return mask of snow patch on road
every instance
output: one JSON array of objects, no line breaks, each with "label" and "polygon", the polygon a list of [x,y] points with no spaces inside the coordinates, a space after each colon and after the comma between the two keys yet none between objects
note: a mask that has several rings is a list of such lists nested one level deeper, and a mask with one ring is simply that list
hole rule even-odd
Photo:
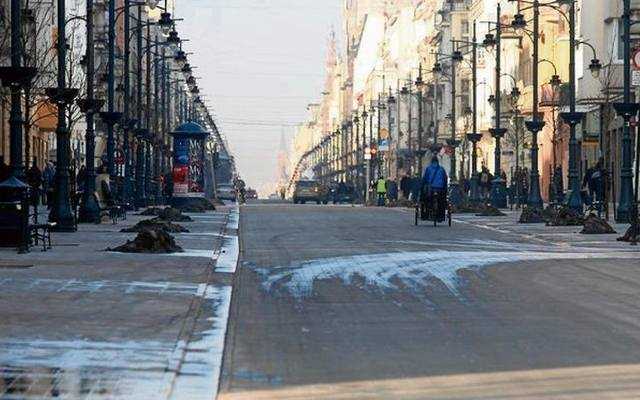
[{"label": "snow patch on road", "polygon": [[339,279],[346,285],[351,285],[356,277],[361,277],[368,288],[382,290],[401,290],[398,282],[415,292],[423,291],[425,287],[432,285],[434,280],[442,283],[454,296],[461,297],[460,289],[463,283],[457,272],[464,269],[479,270],[488,266],[500,263],[513,263],[522,261],[585,259],[638,258],[638,252],[623,252],[618,249],[609,251],[603,249],[596,252],[592,249],[588,251],[555,252],[549,247],[547,251],[529,252],[501,251],[452,251],[406,252],[360,255],[312,260],[303,262],[286,267],[278,267],[270,269],[257,269],[264,277],[263,287],[270,292],[282,288],[296,298],[300,299],[313,295],[313,285],[316,280]]}]

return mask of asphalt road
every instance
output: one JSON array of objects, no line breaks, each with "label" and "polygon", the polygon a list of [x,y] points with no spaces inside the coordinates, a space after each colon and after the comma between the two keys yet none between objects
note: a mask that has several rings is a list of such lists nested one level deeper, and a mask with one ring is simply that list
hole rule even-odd
[{"label": "asphalt road", "polygon": [[251,204],[241,208],[241,265],[236,273],[224,357],[220,399],[640,399],[640,260],[636,249],[615,241],[615,236],[580,236],[575,227],[558,228],[515,225],[515,215],[493,218],[458,216],[451,227],[413,226],[412,215],[408,210],[305,205]]}]

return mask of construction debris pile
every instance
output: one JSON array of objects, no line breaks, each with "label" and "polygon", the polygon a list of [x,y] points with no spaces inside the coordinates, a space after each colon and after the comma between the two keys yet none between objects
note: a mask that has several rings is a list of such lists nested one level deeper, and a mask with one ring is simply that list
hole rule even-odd
[{"label": "construction debris pile", "polygon": [[553,208],[549,207],[546,211],[550,211],[547,223],[548,226],[580,226],[584,224],[584,218],[582,214],[572,209],[567,206],[563,206],[558,208]]},{"label": "construction debris pile", "polygon": [[148,229],[140,232],[134,240],[128,241],[125,244],[112,249],[108,247],[107,251],[127,253],[146,253],[163,254],[180,252],[184,251],[181,247],[177,245],[173,236],[162,230],[158,229]]},{"label": "construction debris pile", "polygon": [[484,205],[486,206],[482,206],[482,208],[480,212],[475,215],[478,216],[489,217],[496,216],[504,216],[507,214],[502,213],[499,209],[490,205]]},{"label": "construction debris pile", "polygon": [[586,234],[614,234],[617,232],[611,226],[608,222],[594,214],[590,214],[585,218],[584,223],[584,229],[579,233]]}]

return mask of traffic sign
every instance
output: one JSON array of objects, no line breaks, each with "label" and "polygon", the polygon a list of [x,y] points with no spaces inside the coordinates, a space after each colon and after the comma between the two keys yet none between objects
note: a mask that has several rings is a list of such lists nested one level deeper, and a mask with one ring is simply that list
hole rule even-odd
[{"label": "traffic sign", "polygon": [[633,70],[632,73],[632,86],[640,86],[640,70]]}]

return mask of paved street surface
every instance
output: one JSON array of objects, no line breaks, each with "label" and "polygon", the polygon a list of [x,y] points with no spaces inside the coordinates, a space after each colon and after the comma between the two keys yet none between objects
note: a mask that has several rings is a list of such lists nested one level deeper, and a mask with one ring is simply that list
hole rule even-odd
[{"label": "paved street surface", "polygon": [[453,227],[413,226],[413,215],[409,210],[316,205],[250,204],[241,208],[241,265],[235,278],[219,399],[537,399],[640,399],[640,261],[636,248],[615,241],[616,235],[590,236],[577,234],[580,228],[516,224],[516,213],[503,217],[456,216]]},{"label": "paved street surface", "polygon": [[191,215],[195,221],[182,223],[191,233],[176,234],[176,240],[186,251],[176,255],[150,255],[107,253],[104,249],[122,244],[136,235],[118,231],[146,217],[132,215],[120,224],[80,225],[78,233],[53,233],[54,248],[46,253],[35,247],[27,256],[6,249],[0,250],[0,385],[0,399],[43,399],[54,398],[77,399],[214,399],[217,391],[231,292],[231,277],[237,261],[237,208],[221,207],[215,212]]}]

